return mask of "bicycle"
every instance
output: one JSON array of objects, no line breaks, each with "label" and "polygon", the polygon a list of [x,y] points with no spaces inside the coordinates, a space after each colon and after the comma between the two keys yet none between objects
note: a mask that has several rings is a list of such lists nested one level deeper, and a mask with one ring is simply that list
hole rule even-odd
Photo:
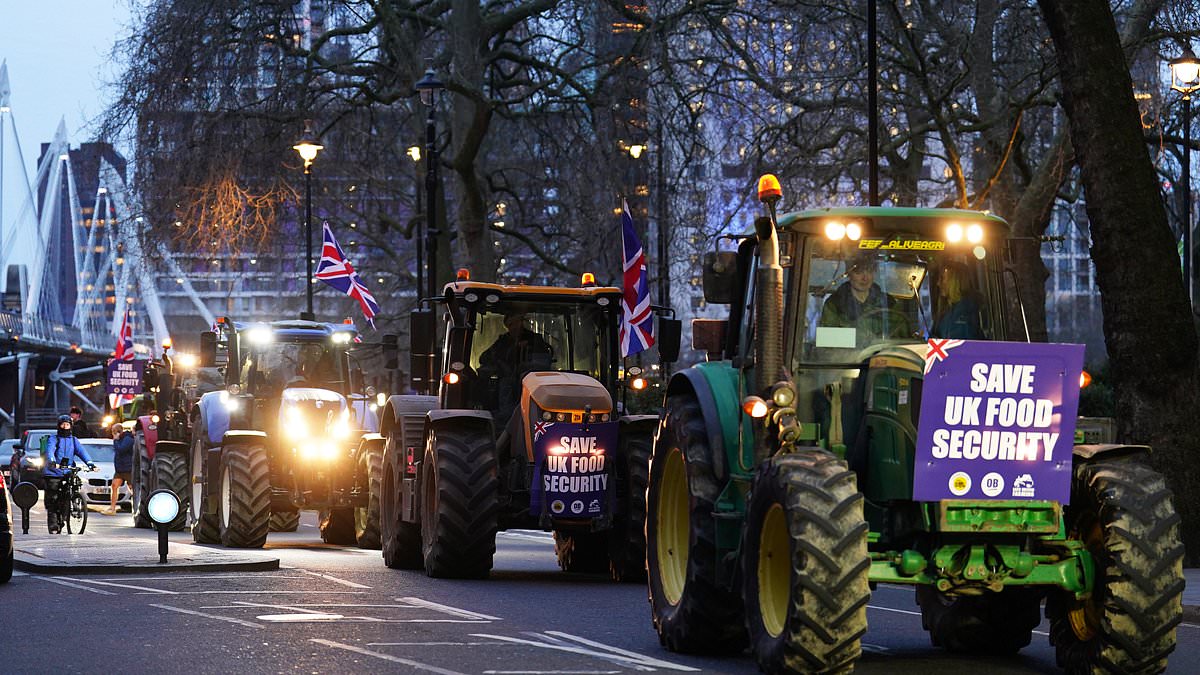
[{"label": "bicycle", "polygon": [[82,492],[82,481],[78,475],[83,469],[77,465],[73,465],[68,468],[69,473],[58,480],[58,484],[54,489],[57,493],[51,506],[50,499],[50,485],[47,486],[47,521],[49,533],[54,534],[61,533],[65,522],[68,534],[81,534],[85,531],[88,515],[87,505]]}]

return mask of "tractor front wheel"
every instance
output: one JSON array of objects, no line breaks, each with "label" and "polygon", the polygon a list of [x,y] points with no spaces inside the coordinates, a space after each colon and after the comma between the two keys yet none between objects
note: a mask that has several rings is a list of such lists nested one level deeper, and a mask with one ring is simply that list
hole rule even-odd
[{"label": "tractor front wheel", "polygon": [[356,544],[354,529],[354,518],[353,509],[348,507],[339,507],[337,508],[320,510],[319,519],[319,530],[322,541],[328,544],[346,546],[352,546]]},{"label": "tractor front wheel", "polygon": [[274,532],[294,532],[298,530],[300,518],[300,511],[280,511],[271,513],[269,523],[269,531]]},{"label": "tractor front wheel", "polygon": [[443,429],[435,430],[431,437],[422,464],[420,494],[422,549],[426,572],[431,577],[454,578],[486,578],[492,566],[498,522],[498,475],[496,454],[490,434],[464,430]]},{"label": "tractor front wheel", "polygon": [[153,461],[154,479],[155,489],[166,489],[172,491],[180,501],[180,507],[178,515],[168,526],[169,531],[182,531],[186,525],[189,506],[190,491],[187,457],[178,453],[170,452],[168,453],[157,453]]},{"label": "tractor front wheel", "polygon": [[219,523],[221,543],[226,547],[245,548],[263,548],[269,531],[270,508],[270,482],[268,456],[265,448],[255,445],[232,444],[223,448],[220,475],[220,498]]},{"label": "tractor front wheel", "polygon": [[[146,509],[149,497],[153,489],[153,466],[143,434],[139,432],[135,436],[134,464],[131,506],[134,524],[138,528],[148,529],[154,526],[148,515]],[[186,510],[180,510],[186,515]]]},{"label": "tractor front wheel", "polygon": [[581,532],[566,532],[554,531],[556,557],[560,568],[567,573],[597,574],[609,571],[609,561],[607,548],[608,540],[607,533]]},{"label": "tractor front wheel", "polygon": [[380,488],[380,522],[382,553],[386,566],[395,569],[420,569],[423,565],[420,530],[417,524],[404,521],[401,516],[401,504],[402,500],[401,487],[405,469],[405,460],[396,448],[398,431],[394,430],[387,435],[385,451],[386,461],[384,462]]},{"label": "tractor front wheel", "polygon": [[739,651],[747,644],[741,605],[735,593],[718,579],[716,566],[718,557],[714,506],[722,487],[714,474],[712,452],[699,403],[691,394],[668,397],[665,415],[650,464],[646,523],[648,583],[653,621],[661,643],[672,651],[698,653],[730,653]]},{"label": "tractor front wheel", "polygon": [[219,515],[207,513],[208,503],[206,482],[218,478],[206,476],[206,456],[208,452],[203,439],[208,437],[201,417],[194,420],[191,450],[192,459],[190,468],[191,490],[190,504],[192,520],[192,531],[194,542],[202,544],[215,544],[220,543]]},{"label": "tractor front wheel", "polygon": [[646,580],[646,496],[650,458],[653,444],[652,433],[632,433],[621,435],[619,461],[617,465],[617,511],[609,537],[609,570],[613,581],[641,583]]},{"label": "tractor front wheel", "polygon": [[1179,537],[1179,519],[1164,478],[1150,468],[1128,459],[1100,459],[1076,464],[1071,501],[1064,514],[1070,536],[1083,542],[1095,563],[1095,586],[1087,597],[1078,600],[1074,594],[1060,591],[1049,594],[1046,611],[1050,624],[1050,641],[1056,648],[1058,664],[1070,673],[1114,672],[1153,673],[1165,671],[1168,655],[1176,648],[1176,627],[1182,620],[1182,593],[1185,583],[1182,571],[1184,548]]},{"label": "tractor front wheel", "polygon": [[359,457],[357,469],[359,485],[368,490],[367,502],[365,506],[356,507],[354,511],[354,522],[356,542],[361,549],[381,549],[380,514],[380,502],[383,467],[383,449],[376,444],[370,444],[365,447]]},{"label": "tractor front wheel", "polygon": [[766,672],[849,673],[861,654],[860,640],[867,630],[866,608],[869,598],[867,540],[868,527],[863,514],[863,496],[857,491],[855,475],[844,462],[822,449],[801,449],[763,462],[753,483],[742,547],[743,600],[747,627],[760,668]]}]

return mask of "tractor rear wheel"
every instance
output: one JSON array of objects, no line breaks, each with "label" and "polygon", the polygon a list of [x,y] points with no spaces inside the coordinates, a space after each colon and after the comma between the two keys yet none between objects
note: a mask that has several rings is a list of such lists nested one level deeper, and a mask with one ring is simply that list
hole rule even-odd
[{"label": "tractor rear wheel", "polygon": [[714,474],[712,453],[700,406],[693,395],[676,395],[668,398],[664,420],[654,448],[649,474],[646,533],[649,592],[654,624],[662,644],[672,651],[699,653],[728,653],[740,651],[747,643],[740,600],[717,576],[717,548],[714,506],[722,487]]},{"label": "tractor rear wheel", "polygon": [[855,475],[842,460],[819,448],[797,450],[762,462],[754,481],[747,511],[741,559],[746,624],[760,668],[766,672],[840,673],[851,671],[861,654],[860,640],[867,630],[866,606],[869,601],[867,539],[868,527],[863,514],[863,497],[857,490]]},{"label": "tractor rear wheel", "polygon": [[[153,490],[153,466],[143,434],[139,432],[135,436],[134,464],[131,504],[131,508],[135,527],[147,529],[152,528],[153,524],[146,511],[149,496]],[[186,510],[181,510],[186,519]]]},{"label": "tractor rear wheel", "polygon": [[268,457],[265,448],[255,445],[236,443],[223,448],[221,466],[219,523],[221,543],[226,547],[245,548],[262,548],[267,538],[270,515],[270,482]]},{"label": "tractor rear wheel", "polygon": [[194,420],[191,451],[191,495],[190,502],[192,521],[192,531],[194,542],[202,544],[220,544],[219,515],[207,513],[208,505],[206,482],[218,478],[206,476],[206,461],[207,449],[204,443],[207,433],[201,417]]},{"label": "tractor rear wheel", "polygon": [[932,645],[956,652],[976,653],[996,655],[1011,655],[1030,644],[1033,629],[1042,621],[1040,603],[1043,594],[1031,589],[1007,588],[998,593],[987,593],[977,596],[949,596],[929,586],[917,586],[915,598],[921,610],[923,628],[929,632]]},{"label": "tractor rear wheel", "polygon": [[609,568],[608,548],[608,533],[576,532],[566,532],[554,531],[556,557],[560,568],[567,573],[596,574],[607,572]]},{"label": "tractor rear wheel", "polygon": [[383,462],[383,449],[375,442],[364,448],[359,457],[357,469],[359,485],[368,489],[367,505],[354,508],[354,523],[356,542],[359,548],[381,550],[380,515],[380,502]]},{"label": "tractor rear wheel", "polygon": [[1103,459],[1081,462],[1077,459],[1070,503],[1064,512],[1069,536],[1083,542],[1095,562],[1095,586],[1087,599],[1076,599],[1074,594],[1060,591],[1050,593],[1045,614],[1050,621],[1050,641],[1056,648],[1058,664],[1069,673],[1113,672],[1152,673],[1164,671],[1168,655],[1176,648],[1176,627],[1182,620],[1181,596],[1185,583],[1182,571],[1184,548],[1179,537],[1179,518],[1163,476],[1148,467],[1127,459]]},{"label": "tractor rear wheel", "polygon": [[356,544],[354,529],[354,520],[353,509],[349,507],[340,507],[320,511],[319,522],[319,530],[322,541],[328,544],[346,546],[351,546]]},{"label": "tractor rear wheel", "polygon": [[169,531],[182,531],[186,526],[189,503],[190,491],[187,457],[181,454],[170,452],[168,453],[157,453],[153,461],[154,481],[154,489],[168,489],[177,496],[180,502],[179,514],[168,526]]},{"label": "tractor rear wheel", "polygon": [[646,579],[646,492],[653,441],[652,432],[641,434],[634,433],[621,435],[620,444],[620,460],[617,465],[617,511],[609,537],[609,570],[613,581],[643,583]]},{"label": "tractor rear wheel", "polygon": [[417,524],[404,521],[401,517],[401,487],[404,474],[405,459],[396,448],[398,430],[392,430],[387,436],[385,452],[387,461],[383,463],[383,472],[380,489],[380,522],[382,553],[386,566],[395,569],[420,569],[423,565],[420,530]]},{"label": "tractor rear wheel", "polygon": [[270,516],[269,525],[269,531],[274,532],[296,532],[299,526],[300,516],[299,511],[273,511]]},{"label": "tractor rear wheel", "polygon": [[426,573],[431,577],[454,578],[486,578],[492,566],[498,517],[498,475],[496,454],[490,434],[470,430],[443,429],[434,430],[424,456],[420,485],[422,550]]}]

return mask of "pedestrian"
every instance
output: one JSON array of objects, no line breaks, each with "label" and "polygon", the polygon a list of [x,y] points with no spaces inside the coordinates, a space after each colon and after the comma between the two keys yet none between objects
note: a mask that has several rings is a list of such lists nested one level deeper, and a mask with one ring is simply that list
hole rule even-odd
[{"label": "pedestrian", "polygon": [[72,406],[69,412],[72,424],[73,433],[76,438],[93,438],[95,435],[84,420],[82,410],[76,406]]},{"label": "pedestrian", "polygon": [[110,507],[101,513],[115,516],[120,485],[130,483],[133,464],[133,454],[135,443],[133,434],[126,430],[119,423],[112,425],[110,430],[113,438],[114,456],[114,473],[111,485]]}]

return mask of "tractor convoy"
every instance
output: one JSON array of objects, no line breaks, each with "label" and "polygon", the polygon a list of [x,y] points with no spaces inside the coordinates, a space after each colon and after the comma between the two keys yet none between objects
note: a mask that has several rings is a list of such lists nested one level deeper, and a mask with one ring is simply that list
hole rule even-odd
[{"label": "tractor convoy", "polygon": [[[173,489],[185,506],[174,528],[190,524],[195,542],[262,548],[269,531],[296,530],[300,510],[318,510],[323,541],[379,549],[388,568],[421,569],[431,577],[487,578],[493,565],[497,531],[516,528],[552,531],[560,568],[648,584],[652,624],[665,648],[678,652],[737,653],[750,648],[765,673],[850,672],[861,655],[870,593],[877,583],[911,585],[932,644],[956,651],[1010,655],[1029,644],[1044,604],[1059,665],[1070,672],[1161,672],[1175,647],[1183,584],[1178,519],[1163,478],[1140,461],[1150,448],[1114,442],[1111,421],[1076,417],[1082,350],[1078,345],[1037,345],[1011,332],[1023,314],[1013,271],[1005,266],[1008,224],[984,211],[848,206],[777,215],[782,192],[773,176],[762,177],[758,192],[765,209],[751,231],[704,257],[703,286],[707,303],[729,305],[728,318],[693,322],[692,346],[708,358],[671,375],[654,410],[633,410],[642,370],[621,358],[622,289],[596,286],[589,274],[579,288],[495,284],[460,277],[410,313],[411,384],[418,393],[375,397],[355,359],[355,327],[302,320],[242,324],[225,317],[201,337],[200,371],[221,380],[204,391],[183,382],[166,355],[145,369],[146,405],[136,421],[135,523],[148,527],[144,499],[155,488]],[[679,355],[680,325],[668,307],[653,307],[662,372]],[[394,336],[383,336],[386,367],[394,369],[399,346]]]}]

